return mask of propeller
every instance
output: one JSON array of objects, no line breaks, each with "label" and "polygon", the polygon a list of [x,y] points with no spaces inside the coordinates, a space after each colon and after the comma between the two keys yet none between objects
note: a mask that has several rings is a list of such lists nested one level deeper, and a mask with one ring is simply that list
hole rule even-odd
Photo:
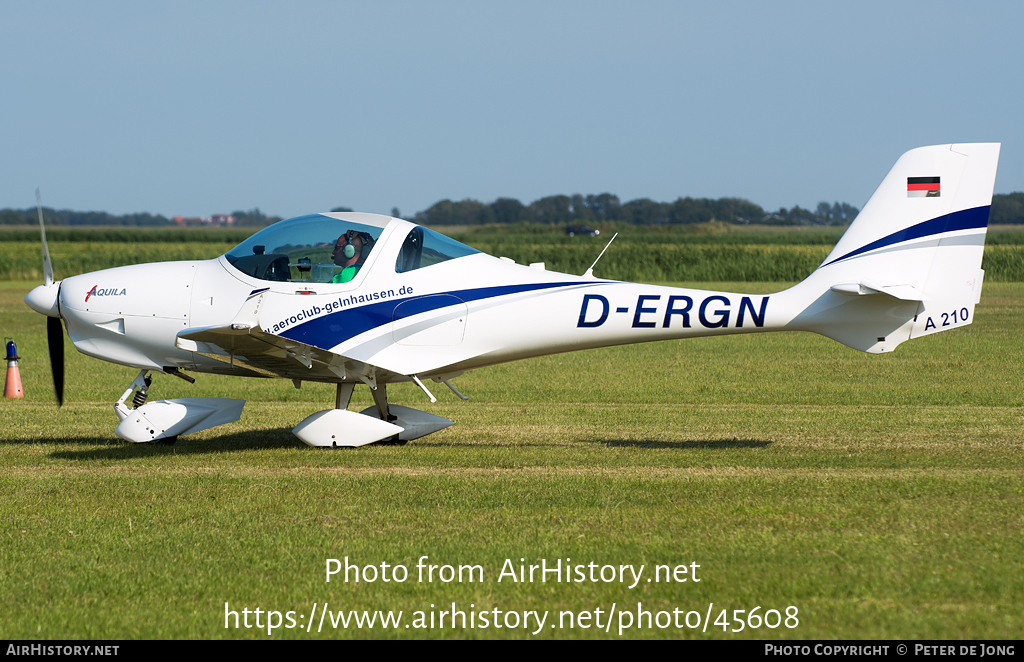
[{"label": "propeller", "polygon": [[[64,348],[64,333],[60,317],[53,317],[47,316],[47,338],[51,369],[55,392],[59,407],[63,406],[63,397],[65,377]],[[44,286],[48,287],[54,284],[52,264],[48,249],[44,226],[40,190],[36,189],[37,210],[40,226],[42,242],[44,281]],[[55,293],[56,301],[59,302],[59,283]]]},{"label": "propeller", "polygon": [[55,392],[59,407],[63,405],[64,379],[64,334],[60,318],[47,317],[47,337],[51,368]]}]

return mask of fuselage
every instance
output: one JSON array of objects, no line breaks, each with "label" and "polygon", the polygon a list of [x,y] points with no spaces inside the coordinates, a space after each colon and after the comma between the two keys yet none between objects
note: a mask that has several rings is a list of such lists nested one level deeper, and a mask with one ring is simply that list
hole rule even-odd
[{"label": "fuselage", "polygon": [[[299,278],[263,277],[247,273],[226,256],[211,260],[130,265],[67,278],[59,283],[59,313],[76,348],[89,356],[142,369],[176,368],[204,372],[250,375],[244,366],[212,359],[176,340],[179,334],[196,329],[229,326],[247,300],[259,295],[258,327],[267,333],[377,366],[397,381],[408,375],[438,376],[507,361],[559,352],[646,341],[780,329],[790,322],[778,295],[749,295],[627,283],[546,271],[542,265],[525,266],[468,249],[467,254],[410,270],[397,269],[409,236],[418,226],[400,219],[384,219],[372,252],[355,279],[347,283],[317,282],[292,269]],[[292,379],[310,378],[297,361]]]}]

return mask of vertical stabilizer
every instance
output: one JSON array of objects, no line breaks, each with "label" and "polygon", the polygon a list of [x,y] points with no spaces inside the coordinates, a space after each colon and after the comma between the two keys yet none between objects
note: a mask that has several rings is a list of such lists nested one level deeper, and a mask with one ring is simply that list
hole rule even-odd
[{"label": "vertical stabilizer", "polygon": [[901,156],[842,238],[820,267],[802,285],[825,292],[793,321],[792,327],[816,331],[854,348],[873,353],[889,351],[904,340],[972,323],[975,304],[979,301],[983,276],[981,264],[1000,146],[997,142],[932,146],[912,150]]}]

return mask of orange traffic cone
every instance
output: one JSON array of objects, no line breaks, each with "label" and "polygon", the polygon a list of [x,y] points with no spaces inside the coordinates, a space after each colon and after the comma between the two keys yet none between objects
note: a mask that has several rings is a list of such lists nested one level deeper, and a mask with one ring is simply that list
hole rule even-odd
[{"label": "orange traffic cone", "polygon": [[6,347],[7,351],[7,369],[4,393],[4,398],[20,398],[24,397],[20,375],[17,352],[15,344],[12,339],[7,339]]}]

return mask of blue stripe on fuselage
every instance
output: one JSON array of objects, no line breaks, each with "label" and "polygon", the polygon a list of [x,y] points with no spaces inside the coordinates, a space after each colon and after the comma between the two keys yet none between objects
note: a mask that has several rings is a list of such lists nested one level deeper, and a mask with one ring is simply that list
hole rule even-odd
[{"label": "blue stripe on fuselage", "polygon": [[416,314],[453,305],[452,296],[466,303],[473,301],[539,290],[587,284],[579,282],[558,282],[481,288],[435,293],[390,300],[337,311],[302,323],[283,331],[280,336],[323,349],[328,349],[370,330],[392,322],[395,308],[406,301],[422,301],[422,305],[417,306]]},{"label": "blue stripe on fuselage", "polygon": [[884,247],[907,241],[959,230],[987,228],[990,206],[981,206],[944,215],[915,225],[887,236],[835,259],[823,265],[825,266]]}]

